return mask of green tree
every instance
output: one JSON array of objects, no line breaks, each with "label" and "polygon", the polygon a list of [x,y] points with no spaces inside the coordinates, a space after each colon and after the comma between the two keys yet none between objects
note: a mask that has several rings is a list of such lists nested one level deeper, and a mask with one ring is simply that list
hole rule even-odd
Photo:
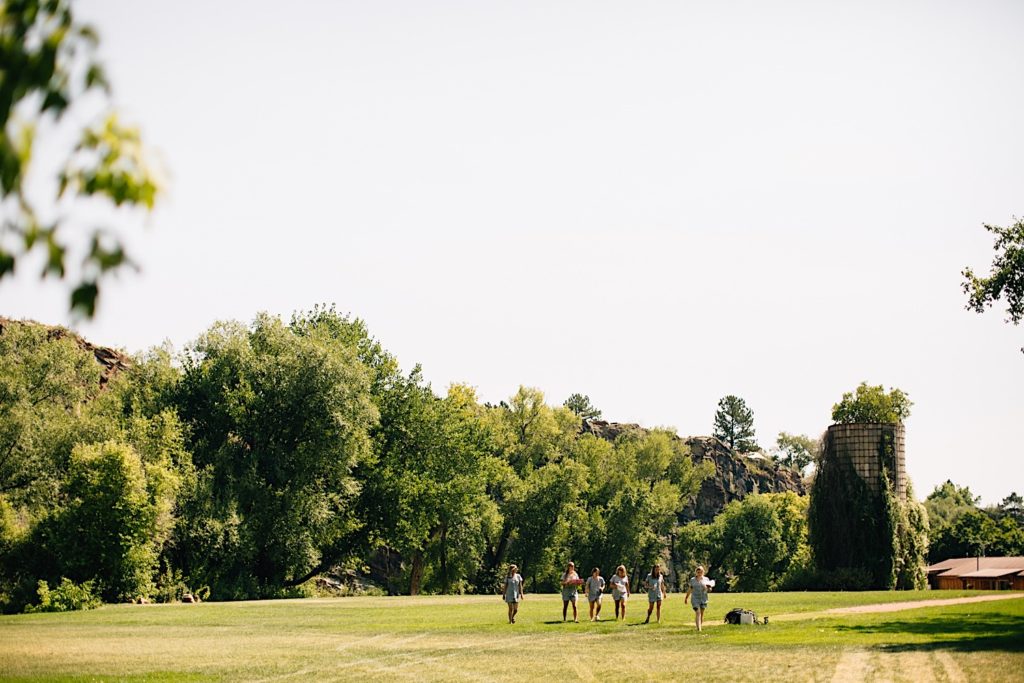
[{"label": "green tree", "polygon": [[438,399],[424,382],[417,367],[408,377],[394,383],[391,389],[380,397],[380,425],[375,431],[375,461],[367,474],[360,501],[360,513],[376,529],[380,542],[408,560],[408,593],[415,595],[431,583],[444,594],[463,586],[479,566],[486,532],[494,530],[498,517],[495,504],[487,495],[487,440],[481,432],[480,408],[471,389],[454,385],[445,399]]},{"label": "green tree", "polygon": [[573,393],[562,405],[584,420],[593,419],[600,419],[602,415],[602,411],[596,408],[591,402],[589,396],[584,395],[577,393]]},{"label": "green tree", "polygon": [[100,367],[92,354],[79,347],[69,334],[52,334],[44,326],[6,321],[0,332],[0,494],[5,494],[13,504],[49,506],[55,498],[67,466],[82,408],[100,392]]},{"label": "green tree", "polygon": [[930,495],[925,499],[924,504],[928,511],[928,516],[934,532],[953,523],[956,519],[969,510],[976,510],[981,497],[976,496],[966,487],[960,487],[954,484],[950,479],[942,484],[936,487]]},{"label": "green tree", "polygon": [[159,503],[149,496],[145,467],[137,452],[127,444],[110,441],[91,446],[81,445],[74,448],[66,489],[68,505],[55,517],[49,551],[58,558],[60,574],[77,582],[94,581],[102,598],[108,601],[123,600],[150,595],[159,549],[156,539]]},{"label": "green tree", "polygon": [[741,453],[758,451],[759,447],[756,442],[752,411],[741,398],[732,395],[728,395],[720,400],[714,420],[714,428],[713,435],[723,441],[733,450]]},{"label": "green tree", "polygon": [[995,519],[1000,520],[1005,518],[1009,518],[1024,528],[1024,498],[1015,492],[1012,492],[1002,500],[990,513]]},{"label": "green tree", "polygon": [[349,556],[360,521],[352,515],[358,487],[351,470],[370,454],[369,431],[379,416],[370,396],[370,376],[354,349],[340,342],[329,330],[309,329],[300,334],[273,317],[260,314],[249,328],[236,323],[219,323],[199,339],[184,357],[184,374],[177,391],[179,410],[188,428],[197,472],[196,486],[184,504],[179,530],[182,552],[176,558],[178,566],[221,597],[248,597],[273,594],[286,587],[298,584]]},{"label": "green tree", "polygon": [[957,517],[952,523],[939,529],[933,539],[931,556],[936,561],[957,557],[972,557],[990,554],[999,542],[999,526],[987,515],[978,509],[970,509]]},{"label": "green tree", "polygon": [[806,514],[807,499],[792,493],[778,494],[755,494],[730,503],[714,520],[703,537],[703,560],[726,578],[729,590],[750,591],[775,590],[790,571],[806,564],[808,557]]},{"label": "green tree", "polygon": [[776,457],[778,461],[791,467],[802,473],[805,468],[813,462],[820,445],[819,440],[805,435],[795,435],[784,432],[780,432],[777,439],[776,446],[779,453]]},{"label": "green tree", "polygon": [[833,422],[842,424],[857,423],[903,423],[909,416],[913,404],[906,393],[899,389],[893,388],[887,393],[882,385],[870,386],[863,381],[854,392],[845,392],[841,401],[833,406],[832,415]]},{"label": "green tree", "polygon": [[[110,87],[96,53],[99,40],[94,29],[75,20],[69,0],[9,0],[0,11],[0,132],[0,199],[14,207],[13,216],[5,219],[0,231],[0,279],[14,271],[18,263],[30,252],[41,251],[45,258],[43,276],[68,277],[74,286],[69,299],[73,311],[90,317],[94,314],[101,278],[132,264],[122,243],[110,229],[95,228],[85,237],[80,269],[69,275],[70,253],[76,243],[63,228],[68,221],[55,215],[58,201],[63,212],[71,198],[101,199],[115,206],[152,209],[158,194],[156,175],[144,152],[137,129],[122,125],[110,107]],[[57,193],[41,206],[35,200],[42,192],[26,185],[38,132],[49,131],[55,141],[71,130],[76,117],[67,115],[78,101],[89,100],[94,104],[99,97],[109,109],[97,124],[78,130],[78,144],[70,150],[56,181]]]},{"label": "green tree", "polygon": [[1016,218],[1014,223],[1007,227],[984,224],[984,228],[995,236],[995,243],[993,249],[997,252],[988,277],[977,277],[969,266],[962,271],[963,280],[962,289],[968,297],[967,309],[980,313],[992,306],[1000,299],[1004,299],[1007,307],[1007,321],[1017,325],[1024,316],[1024,220]]}]

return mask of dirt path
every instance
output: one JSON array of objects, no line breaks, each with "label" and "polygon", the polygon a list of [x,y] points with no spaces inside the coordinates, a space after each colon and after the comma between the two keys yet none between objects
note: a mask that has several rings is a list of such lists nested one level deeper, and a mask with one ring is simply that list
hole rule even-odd
[{"label": "dirt path", "polygon": [[955,598],[871,604],[825,610],[823,614],[846,614],[891,612],[928,607],[944,606],[1011,599],[1019,599],[1024,598],[1024,593],[1013,593],[1004,595],[992,595]]},{"label": "dirt path", "polygon": [[792,621],[831,615],[897,612],[899,611],[929,607],[933,607],[1012,599],[1024,599],[1024,593],[1015,592],[1003,595],[992,595],[943,599],[936,599],[901,602],[879,603],[840,608],[835,608],[819,611],[791,613],[770,616],[771,621]]}]

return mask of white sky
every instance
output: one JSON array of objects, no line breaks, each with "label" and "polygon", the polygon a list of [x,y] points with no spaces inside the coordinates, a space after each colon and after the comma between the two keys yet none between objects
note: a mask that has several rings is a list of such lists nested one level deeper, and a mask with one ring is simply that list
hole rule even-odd
[{"label": "white sky", "polygon": [[[771,445],[780,430],[817,435],[828,425],[831,405],[862,381],[901,387],[916,404],[908,425],[908,467],[920,498],[948,477],[992,502],[1024,487],[1024,330],[1003,323],[1002,308],[982,316],[964,311],[959,272],[967,264],[987,273],[992,242],[980,223],[1006,224],[1024,212],[1024,3],[1014,0],[891,2],[361,2],[177,2],[90,0],[76,4],[80,16],[96,24],[119,108],[160,152],[171,175],[169,194],[153,216],[127,233],[143,271],[107,284],[96,321],[78,327],[94,342],[139,350],[169,338],[179,349],[219,318],[250,320],[261,309],[285,316],[327,301],[360,317],[407,368],[419,361],[438,392],[455,380],[476,385],[483,400],[498,401],[524,384],[543,388],[552,404],[577,391],[588,394],[609,420],[676,426],[682,434],[709,434],[718,398],[733,392],[752,406],[761,445]],[[41,284],[25,269],[0,287],[0,313],[66,325],[66,287]]]}]

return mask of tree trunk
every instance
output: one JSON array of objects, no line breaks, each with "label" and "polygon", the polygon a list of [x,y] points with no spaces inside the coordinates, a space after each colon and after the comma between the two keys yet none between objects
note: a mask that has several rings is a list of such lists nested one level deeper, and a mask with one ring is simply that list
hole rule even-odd
[{"label": "tree trunk", "polygon": [[415,596],[419,594],[421,590],[424,570],[424,560],[422,551],[418,550],[413,555],[410,576],[410,595]]},{"label": "tree trunk", "polygon": [[440,554],[440,569],[442,585],[442,594],[448,595],[450,591],[450,579],[448,569],[447,546],[447,525],[442,525],[440,540],[441,545]]}]

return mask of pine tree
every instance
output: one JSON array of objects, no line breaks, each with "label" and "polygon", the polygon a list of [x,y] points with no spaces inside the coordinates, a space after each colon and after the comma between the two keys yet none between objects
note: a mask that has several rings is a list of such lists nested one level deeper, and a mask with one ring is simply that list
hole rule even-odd
[{"label": "pine tree", "polygon": [[714,430],[713,435],[723,441],[733,450],[742,453],[761,450],[755,440],[755,431],[753,425],[753,411],[747,407],[744,400],[731,394],[720,400],[714,421]]},{"label": "pine tree", "polygon": [[602,415],[602,411],[593,406],[588,396],[577,393],[573,393],[562,405],[583,419],[600,419]]}]

